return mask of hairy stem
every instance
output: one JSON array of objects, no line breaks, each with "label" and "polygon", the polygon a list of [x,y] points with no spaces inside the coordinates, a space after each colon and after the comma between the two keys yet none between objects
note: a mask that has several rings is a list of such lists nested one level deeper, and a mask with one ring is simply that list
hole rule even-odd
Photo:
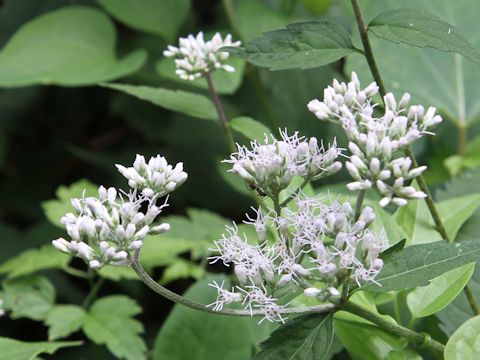
[{"label": "hairy stem", "polygon": [[[219,311],[215,311],[205,305],[188,299],[173,292],[157,283],[157,282],[148,275],[139,262],[140,251],[137,250],[132,260],[132,267],[142,281],[152,290],[162,296],[174,302],[199,311],[221,315],[238,316],[264,316],[264,311],[260,310],[251,310],[223,309]],[[309,314],[331,312],[337,307],[333,304],[325,304],[316,306],[306,307],[284,308],[280,310],[280,314]]]},{"label": "hairy stem", "polygon": [[352,302],[347,302],[342,305],[341,310],[343,310],[359,316],[377,325],[387,332],[405,338],[410,342],[426,349],[433,353],[433,354],[441,359],[445,348],[444,345],[432,339],[429,335],[418,333],[410,329],[406,328],[391,321]]},{"label": "hairy stem", "polygon": [[[374,57],[369,39],[368,32],[365,22],[358,0],[351,0],[352,6],[353,7],[358,28],[364,49],[364,54],[374,79],[379,87],[379,91],[382,96],[382,101],[386,94],[386,90]],[[437,232],[441,235],[443,239],[451,242],[432,197],[427,185],[422,175],[416,177],[420,190],[424,192],[427,196],[425,200],[430,213],[434,221]],[[479,307],[468,284],[464,287],[464,291],[467,296],[471,308],[474,314],[478,314]],[[415,157],[409,146],[405,149],[405,153],[412,161],[413,168],[419,167]]]},{"label": "hairy stem", "polygon": [[208,88],[216,109],[219,118],[220,124],[224,132],[225,138],[229,147],[231,152],[235,152],[236,148],[233,136],[230,128],[222,105],[219,97],[212,80],[211,75],[208,71],[203,75],[206,79],[208,84]]}]

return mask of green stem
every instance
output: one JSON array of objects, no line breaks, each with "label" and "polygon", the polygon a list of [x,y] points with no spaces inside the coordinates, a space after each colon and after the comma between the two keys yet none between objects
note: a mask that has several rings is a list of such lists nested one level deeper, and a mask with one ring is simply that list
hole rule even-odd
[{"label": "green stem", "polygon": [[444,345],[434,340],[428,334],[421,334],[397,324],[392,321],[385,318],[352,302],[347,302],[341,306],[341,310],[343,310],[359,316],[377,325],[387,332],[404,338],[412,343],[420,346],[430,351],[439,358],[441,359],[445,348]]},{"label": "green stem", "polygon": [[476,301],[475,297],[471,289],[468,284],[463,289],[468,301],[470,307],[475,315],[480,315],[480,310],[479,306]]},{"label": "green stem", "polygon": [[355,220],[359,220],[358,219],[360,216],[362,210],[363,204],[365,197],[366,192],[365,190],[361,190],[358,195],[355,206]]},{"label": "green stem", "polygon": [[89,277],[88,273],[84,271],[73,268],[67,265],[62,270],[68,274],[73,276],[80,277],[86,279],[90,278]]},{"label": "green stem", "polygon": [[364,54],[367,60],[367,62],[375,81],[379,87],[379,91],[382,98],[386,95],[386,90],[375,60],[369,39],[368,31],[358,0],[351,0],[351,2],[355,15],[359,32],[364,50]]},{"label": "green stem", "polygon": [[309,178],[305,178],[300,186],[286,199],[281,203],[279,205],[280,208],[282,208],[288,205],[304,188],[309,184],[311,180]]},{"label": "green stem", "polygon": [[468,139],[468,128],[465,123],[461,122],[458,126],[458,155],[463,156],[465,155],[466,147]]},{"label": "green stem", "polygon": [[[139,262],[140,252],[141,251],[137,250],[132,260],[132,267],[142,281],[152,290],[162,296],[174,302],[199,311],[221,315],[238,316],[264,316],[264,311],[258,309],[250,311],[248,310],[226,309],[215,311],[205,305],[188,299],[179,295],[160,285],[148,275]],[[309,314],[331,312],[337,307],[333,304],[326,304],[317,306],[305,307],[284,308],[280,310],[280,314]]]},{"label": "green stem", "polygon": [[95,299],[97,295],[105,280],[103,277],[99,277],[90,290],[89,294],[87,296],[84,300],[82,304],[83,308],[87,309]]},{"label": "green stem", "polygon": [[219,117],[220,124],[224,132],[226,140],[231,152],[236,152],[236,148],[233,136],[230,128],[222,105],[219,97],[217,93],[210,74],[208,71],[204,75],[207,81],[209,91],[213,101]]}]

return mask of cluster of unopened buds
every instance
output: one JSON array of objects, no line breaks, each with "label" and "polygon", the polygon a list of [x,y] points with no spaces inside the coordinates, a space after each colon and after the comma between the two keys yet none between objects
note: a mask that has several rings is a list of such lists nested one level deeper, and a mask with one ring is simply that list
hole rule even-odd
[{"label": "cluster of unopened buds", "polygon": [[[283,305],[279,304],[274,295],[289,285],[302,288],[305,295],[316,298],[320,301],[339,301],[342,289],[373,282],[383,265],[383,261],[378,257],[387,245],[383,235],[377,235],[368,228],[375,218],[373,210],[369,206],[364,208],[356,221],[351,204],[325,201],[318,197],[309,198],[299,194],[294,200],[294,210],[285,208],[282,215],[270,209],[265,215],[261,209],[255,210],[256,216],[245,222],[255,227],[256,238],[252,239],[239,232],[236,225],[227,228],[227,232],[216,242],[214,251],[219,254],[210,258],[213,263],[220,261],[226,266],[232,266],[238,285],[226,290],[221,283],[210,284],[218,290],[218,298],[211,306],[217,311],[222,309],[224,305],[232,303],[241,303],[249,310],[258,309],[262,310],[266,319],[272,321],[284,321],[282,314]],[[276,229],[275,239],[267,239],[267,228]]]},{"label": "cluster of unopened buds", "polygon": [[[131,188],[130,193],[124,193],[111,187],[107,189],[101,185],[98,190],[98,197],[85,197],[71,200],[73,211],[63,216],[61,222],[65,225],[70,241],[63,238],[56,239],[52,243],[57,249],[70,255],[81,258],[93,269],[98,269],[108,264],[118,266],[129,265],[131,258],[131,253],[140,249],[146,236],[159,234],[168,231],[171,227],[166,223],[155,223],[158,217],[167,203],[157,204],[159,198],[178,188],[187,178],[181,163],[177,164],[174,169],[162,156],[152,157],[147,164],[143,156],[137,155],[133,167],[127,168],[117,165],[120,172],[126,177]],[[142,212],[142,207],[147,208]]]},{"label": "cluster of unopened buds", "polygon": [[216,33],[211,40],[205,41],[203,32],[199,32],[196,36],[190,34],[185,38],[180,38],[178,47],[169,45],[163,54],[167,57],[175,58],[176,73],[181,79],[193,81],[214,70],[220,69],[229,72],[233,72],[236,70],[230,65],[224,63],[229,57],[229,52],[218,51],[220,48],[228,46],[233,47],[240,47],[241,41],[232,41],[232,37],[229,33],[223,40],[219,33]]},{"label": "cluster of unopened buds", "polygon": [[433,134],[428,130],[441,122],[442,118],[436,114],[436,110],[433,106],[426,110],[420,105],[409,106],[410,95],[406,92],[397,104],[393,93],[388,93],[384,98],[385,110],[377,116],[374,108],[380,105],[372,99],[379,92],[376,83],[372,83],[364,89],[361,89],[357,75],[352,72],[352,80],[348,83],[340,83],[335,79],[332,86],[325,89],[323,101],[313,100],[308,104],[308,108],[317,118],[337,123],[342,126],[349,140],[348,148],[351,153],[350,161],[346,161],[346,168],[354,180],[346,186],[352,191],[367,190],[375,186],[382,197],[380,205],[385,206],[391,203],[398,206],[406,205],[408,199],[426,198],[426,194],[409,185],[412,180],[422,174],[426,166],[412,168],[412,162],[409,157],[398,156],[398,152],[407,148],[416,140],[427,134]]},{"label": "cluster of unopened buds", "polygon": [[245,146],[237,145],[238,152],[232,154],[229,160],[224,161],[233,165],[231,171],[239,175],[248,183],[267,195],[272,196],[287,188],[294,176],[298,176],[312,180],[319,179],[334,174],[342,168],[342,164],[336,159],[341,155],[342,149],[338,148],[335,142],[326,148],[313,137],[308,139],[301,136],[296,132],[290,137],[285,130],[280,132],[281,140],[265,135],[264,143],[251,142],[251,149]]}]

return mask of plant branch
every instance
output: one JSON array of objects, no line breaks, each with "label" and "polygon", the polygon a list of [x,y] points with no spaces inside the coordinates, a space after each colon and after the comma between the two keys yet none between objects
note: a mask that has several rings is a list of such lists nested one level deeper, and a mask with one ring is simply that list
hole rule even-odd
[{"label": "plant branch", "polygon": [[427,334],[421,334],[397,324],[391,321],[352,302],[347,302],[341,306],[341,310],[343,310],[359,316],[370,321],[390,333],[405,338],[410,342],[420,346],[428,350],[440,358],[443,358],[443,353],[445,348],[444,345],[434,340]]},{"label": "plant branch", "polygon": [[86,309],[88,308],[96,297],[105,280],[103,277],[99,277],[92,287],[90,291],[84,300],[82,304],[82,307]]},{"label": "plant branch", "polygon": [[286,206],[311,182],[310,178],[305,178],[302,183],[289,197],[279,204],[280,208],[282,208]]},{"label": "plant branch", "polygon": [[236,152],[236,148],[233,136],[226,117],[224,110],[217,92],[216,91],[214,84],[212,80],[211,75],[208,71],[203,74],[207,81],[209,91],[215,106],[219,119],[220,124],[224,132],[226,140],[231,152]]},{"label": "plant branch", "polygon": [[[132,267],[142,281],[152,290],[162,296],[174,302],[188,307],[200,311],[214,314],[234,316],[264,316],[264,311],[260,310],[248,310],[226,309],[215,311],[205,305],[188,299],[173,292],[157,283],[157,282],[148,275],[139,262],[140,250],[137,250],[132,260]],[[286,308],[280,310],[280,314],[310,314],[330,312],[336,308],[336,305],[332,304],[327,304],[318,306]]]},{"label": "plant branch", "polygon": [[366,192],[365,190],[361,190],[358,195],[355,206],[355,222],[360,216],[363,204],[365,197]]},{"label": "plant branch", "polygon": [[70,275],[87,279],[89,278],[89,276],[87,272],[73,268],[67,265],[61,269],[63,270],[63,271]]},{"label": "plant branch", "polygon": [[[368,32],[361,10],[358,0],[351,0],[364,50],[364,54],[374,79],[379,87],[380,94],[382,95],[382,100],[384,101],[383,97],[386,95],[386,90],[374,57],[369,39]],[[425,200],[430,213],[434,221],[437,232],[441,235],[443,239],[452,242],[447,233],[431,194],[425,181],[423,176],[421,174],[417,179],[420,190],[424,192],[427,196]],[[470,306],[474,314],[480,314],[480,309],[475,299],[471,290],[467,284],[464,289],[464,291],[469,301]],[[405,150],[405,154],[412,160],[412,164],[414,168],[419,167],[414,154],[408,146]],[[463,148],[462,142],[466,142],[466,136],[460,131],[459,138],[459,151],[464,151]]]}]

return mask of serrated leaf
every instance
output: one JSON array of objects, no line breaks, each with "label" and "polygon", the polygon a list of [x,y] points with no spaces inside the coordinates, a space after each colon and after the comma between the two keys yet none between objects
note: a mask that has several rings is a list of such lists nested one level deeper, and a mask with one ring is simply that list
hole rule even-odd
[{"label": "serrated leaf", "polygon": [[449,339],[445,347],[444,356],[446,360],[472,360],[477,359],[480,352],[480,316],[477,316],[463,323]]},{"label": "serrated leaf", "polygon": [[328,21],[310,21],[286,25],[288,28],[264,33],[262,36],[248,42],[244,48],[223,48],[231,53],[244,58],[255,65],[269,68],[273,70],[280,70],[300,68],[305,69],[322,66],[335,61],[347,55],[356,51],[346,30],[335,23]]},{"label": "serrated leaf", "polygon": [[418,318],[429,316],[438,312],[444,308],[455,299],[469,281],[475,269],[475,264],[471,263],[451,270],[431,280],[427,286],[416,288],[407,295],[407,304],[413,317]]},{"label": "serrated leaf", "polygon": [[409,246],[400,251],[394,253],[387,258],[382,269],[379,274],[374,280],[379,284],[368,284],[361,289],[376,292],[398,291],[405,289],[428,285],[428,281],[448,271],[477,260],[480,255],[480,241],[475,240],[466,240],[459,243],[449,243],[441,241],[425,244]]},{"label": "serrated leaf", "polygon": [[45,323],[49,328],[48,332],[49,340],[54,340],[65,337],[81,329],[85,318],[85,310],[79,306],[73,305],[56,305],[49,313],[45,321]]},{"label": "serrated leaf", "polygon": [[12,258],[0,265],[0,273],[7,274],[7,278],[14,278],[19,276],[26,275],[42,270],[49,269],[61,269],[65,267],[70,260],[69,256],[56,250],[52,245],[49,244],[37,249],[30,249],[23,252],[17,256]]},{"label": "serrated leaf", "polygon": [[376,17],[369,23],[368,28],[376,35],[384,39],[397,43],[403,43],[419,47],[428,47],[443,51],[453,52],[461,55],[474,62],[480,63],[480,54],[463,36],[453,25],[443,20],[438,17],[417,9],[397,9],[393,10],[387,10]]},{"label": "serrated leaf", "polygon": [[322,360],[326,359],[333,340],[333,328],[332,323],[333,315],[331,313],[323,315],[306,315],[297,317],[274,331],[268,339],[260,345],[262,349],[252,360],[265,360],[270,359],[287,360]]},{"label": "serrated leaf", "polygon": [[[245,68],[245,60],[233,57],[231,57],[224,62],[235,68],[235,72],[231,73],[223,71],[215,71],[210,74],[215,87],[216,92],[219,94],[224,94],[228,95],[236,92],[242,82]],[[208,89],[208,85],[205,78],[196,79],[192,81],[188,80],[182,80],[175,72],[176,67],[173,59],[169,58],[163,58],[156,63],[155,68],[158,74],[163,78],[180,83],[183,85],[191,86],[203,89]]]},{"label": "serrated leaf", "polygon": [[198,118],[216,120],[218,117],[213,103],[205,96],[179,90],[173,90],[143,86],[109,83],[111,84],[102,84],[101,86],[126,93],[135,97],[152,103],[170,110],[180,112]]},{"label": "serrated leaf", "polygon": [[44,320],[52,308],[55,300],[55,290],[52,284],[47,278],[37,275],[30,276],[3,281],[3,296],[4,303],[3,307],[10,312],[10,316],[14,319],[18,318],[25,317],[35,320]]},{"label": "serrated leaf", "polygon": [[66,347],[78,346],[82,344],[82,342],[26,342],[4,337],[0,337],[0,360],[31,360],[38,359],[37,356],[43,353],[51,354],[55,353],[58,349]]},{"label": "serrated leaf", "polygon": [[104,8],[118,20],[135,29],[162,36],[170,41],[174,40],[181,25],[187,17],[190,7],[190,0],[144,0],[140,1],[132,0],[97,0]]},{"label": "serrated leaf", "polygon": [[[209,360],[213,359],[246,360],[251,356],[252,337],[248,318],[228,317],[205,313],[190,309],[181,305],[176,305],[159,331],[154,345],[153,354],[153,360]],[[216,291],[207,285],[212,279],[220,283],[226,279],[217,277],[216,278],[200,281],[193,285],[185,294],[187,298],[206,304],[212,303],[217,295]],[[228,288],[228,283],[224,286]]]},{"label": "serrated leaf", "polygon": [[141,312],[141,309],[135,301],[125,296],[106,296],[94,302],[85,317],[83,326],[83,330],[90,339],[97,344],[106,345],[112,354],[121,359],[134,360],[146,359],[145,353],[146,349],[146,345],[139,335],[143,332],[143,327],[141,323],[131,317]]},{"label": "serrated leaf", "polygon": [[69,86],[78,86],[116,79],[137,71],[144,63],[146,59],[146,53],[142,50],[138,50],[127,55],[120,60],[116,58],[115,51],[116,33],[112,21],[102,12],[94,8],[79,6],[71,6],[47,13],[26,23],[13,36],[0,52],[0,86],[7,87],[27,86],[37,84],[53,84]]},{"label": "serrated leaf", "polygon": [[56,190],[57,199],[49,200],[42,203],[42,207],[46,216],[51,223],[63,229],[64,229],[64,225],[60,221],[61,217],[73,210],[71,203],[71,198],[81,198],[85,194],[86,197],[91,196],[96,196],[98,195],[97,191],[98,187],[89,181],[84,179],[76,182],[67,187],[68,186],[61,186]]},{"label": "serrated leaf", "polygon": [[232,129],[248,138],[250,140],[255,140],[259,142],[263,142],[265,135],[269,135],[271,132],[269,128],[260,122],[249,117],[245,117],[241,116],[243,117],[238,117],[231,120],[229,124]]}]

